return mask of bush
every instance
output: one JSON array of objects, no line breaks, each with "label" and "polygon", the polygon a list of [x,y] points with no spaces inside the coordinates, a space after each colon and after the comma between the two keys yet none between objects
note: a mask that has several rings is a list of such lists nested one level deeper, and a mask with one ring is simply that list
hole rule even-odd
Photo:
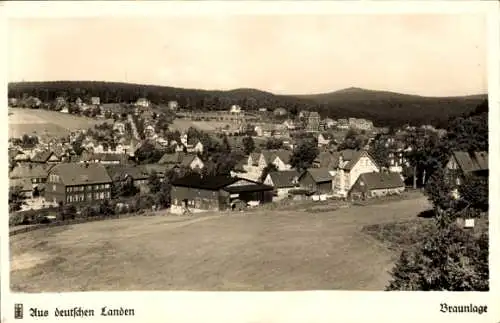
[{"label": "bush", "polygon": [[385,290],[456,291],[489,291],[488,248],[488,236],[487,231],[478,237],[456,225],[450,225],[445,228],[434,227],[423,239],[414,250],[402,252],[401,256],[391,273],[393,278]]}]

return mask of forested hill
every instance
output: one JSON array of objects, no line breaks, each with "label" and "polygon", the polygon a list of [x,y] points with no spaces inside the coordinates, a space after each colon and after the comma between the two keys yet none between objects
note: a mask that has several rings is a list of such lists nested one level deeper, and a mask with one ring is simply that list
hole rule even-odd
[{"label": "forested hill", "polygon": [[257,110],[261,108],[273,109],[282,107],[289,111],[292,115],[301,110],[316,110],[324,117],[330,117],[334,119],[352,117],[372,119],[377,126],[397,126],[409,123],[414,125],[429,124],[444,128],[450,117],[462,115],[473,111],[483,100],[487,99],[487,95],[463,97],[438,98],[424,97],[388,92],[372,91],[356,88],[352,88],[330,93],[315,95],[278,95],[260,90],[244,88],[226,91],[176,88],[172,87],[123,83],[82,81],[57,81],[55,82],[22,82],[9,84],[9,97],[15,97],[20,98],[24,95],[35,96],[44,101],[52,101],[58,96],[63,95],[74,101],[78,96],[84,99],[94,96],[99,96],[102,103],[119,102],[134,102],[141,97],[145,97],[157,104],[163,104],[171,100],[177,100],[182,109],[198,110],[202,111],[226,109],[233,104],[238,104],[247,110]]}]

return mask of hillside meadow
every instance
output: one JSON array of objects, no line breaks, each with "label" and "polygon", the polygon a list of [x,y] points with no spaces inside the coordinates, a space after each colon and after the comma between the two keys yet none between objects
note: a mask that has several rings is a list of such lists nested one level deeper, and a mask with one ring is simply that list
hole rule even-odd
[{"label": "hillside meadow", "polygon": [[11,275],[11,288],[17,292],[117,291],[137,290],[256,291],[301,290],[383,290],[390,278],[388,272],[392,267],[396,254],[370,235],[363,232],[363,228],[369,225],[409,220],[425,221],[416,215],[430,207],[426,199],[420,196],[415,198],[365,206],[355,206],[334,210],[332,206],[319,212],[310,212],[309,206],[273,209],[265,208],[239,213],[204,214],[180,219],[176,216],[135,217],[44,229],[10,237]]}]

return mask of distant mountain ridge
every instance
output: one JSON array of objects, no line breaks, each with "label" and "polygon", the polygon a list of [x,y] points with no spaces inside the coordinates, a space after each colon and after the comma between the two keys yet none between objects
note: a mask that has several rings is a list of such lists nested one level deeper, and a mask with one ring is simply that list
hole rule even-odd
[{"label": "distant mountain ridge", "polygon": [[100,96],[101,103],[120,102],[131,103],[144,96],[156,104],[164,104],[170,100],[177,100],[181,108],[198,111],[205,111],[227,109],[233,104],[240,104],[245,110],[253,111],[263,108],[270,110],[282,107],[293,115],[302,110],[318,111],[322,117],[340,118],[353,117],[370,119],[378,126],[396,126],[409,123],[417,125],[424,124],[430,124],[442,127],[446,126],[449,118],[471,112],[482,102],[488,98],[486,94],[458,97],[429,97],[384,91],[369,90],[353,87],[327,93],[303,95],[290,95],[278,94],[251,88],[240,88],[229,90],[214,90],[179,88],[174,87],[113,82],[85,81],[53,81],[49,82],[24,82],[8,83],[9,97],[21,97],[25,95],[37,96],[44,101],[50,102],[60,95],[66,95],[71,101],[79,97]]},{"label": "distant mountain ridge", "polygon": [[430,96],[426,96],[411,94],[407,94],[389,91],[372,90],[354,87],[347,88],[331,92],[314,94],[298,95],[294,96],[305,99],[309,99],[319,103],[327,103],[344,100],[358,101],[363,100],[425,100],[448,99],[474,98],[479,99],[486,99],[488,94],[482,94],[459,96],[444,96],[440,97]]}]

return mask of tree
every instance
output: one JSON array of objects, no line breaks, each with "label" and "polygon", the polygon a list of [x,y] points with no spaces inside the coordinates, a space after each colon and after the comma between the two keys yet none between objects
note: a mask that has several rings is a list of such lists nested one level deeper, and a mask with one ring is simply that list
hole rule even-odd
[{"label": "tree", "polygon": [[300,171],[311,167],[314,160],[319,153],[319,148],[318,150],[317,143],[313,140],[303,140],[294,150],[290,159],[290,164],[295,168]]},{"label": "tree", "polygon": [[456,202],[451,195],[453,188],[447,179],[445,174],[444,169],[441,168],[434,172],[426,184],[424,191],[425,194],[434,207],[438,213],[444,210],[450,209],[454,206]]},{"label": "tree", "polygon": [[483,211],[487,211],[489,204],[489,182],[487,177],[485,178],[473,175],[467,175],[462,183],[458,189],[459,195],[462,202],[472,208],[477,209]]},{"label": "tree", "polygon": [[21,187],[16,186],[16,187],[11,188],[9,191],[9,211],[11,212],[19,211],[24,203],[25,198],[23,194],[21,192]]},{"label": "tree", "polygon": [[278,171],[278,170],[275,164],[270,163],[265,167],[264,167],[259,178],[260,183],[261,182],[265,182],[264,181],[269,173],[272,172]]},{"label": "tree", "polygon": [[488,235],[487,231],[477,237],[471,232],[463,229],[452,223],[445,227],[431,226],[427,232],[423,233],[419,243],[413,249],[402,253],[391,273],[392,279],[386,289],[390,290],[423,291],[489,291],[488,281],[489,277],[488,262]]},{"label": "tree", "polygon": [[282,149],[284,145],[283,140],[282,140],[278,138],[271,138],[267,140],[266,145],[265,144],[266,149],[271,149],[269,150],[276,149]]},{"label": "tree", "polygon": [[136,158],[139,163],[153,163],[158,162],[161,158],[163,154],[161,151],[157,150],[154,144],[150,142],[145,142],[139,147],[135,153]]},{"label": "tree", "polygon": [[251,153],[255,150],[255,143],[252,137],[250,136],[246,136],[242,139],[243,149],[245,154],[247,155]]},{"label": "tree", "polygon": [[154,194],[158,193],[161,190],[162,184],[158,175],[156,171],[154,171],[150,174],[149,179],[149,183],[150,192]]},{"label": "tree", "polygon": [[375,140],[369,150],[369,154],[373,157],[379,166],[384,167],[389,167],[389,156],[391,151],[390,147],[388,147],[384,141],[380,139],[381,140]]},{"label": "tree", "polygon": [[221,148],[222,149],[221,152],[224,153],[230,153],[231,151],[231,146],[228,139],[227,135],[224,134],[223,139],[222,145]]},{"label": "tree", "polygon": [[353,129],[349,129],[344,138],[344,141],[339,145],[338,150],[351,149],[356,150],[360,150],[365,146],[367,142],[367,138],[359,133],[359,132]]}]

